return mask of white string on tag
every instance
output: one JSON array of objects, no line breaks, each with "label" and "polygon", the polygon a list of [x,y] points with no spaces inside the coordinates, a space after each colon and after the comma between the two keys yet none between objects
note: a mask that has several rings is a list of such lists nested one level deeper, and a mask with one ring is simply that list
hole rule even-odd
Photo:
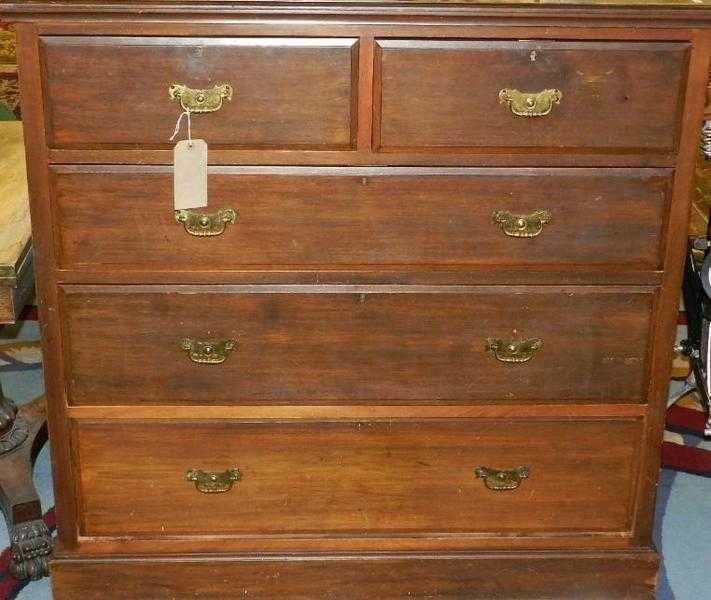
[{"label": "white string on tag", "polygon": [[190,147],[192,147],[191,126],[191,113],[189,109],[187,109],[181,113],[177,120],[174,132],[169,141],[173,141],[179,133],[183,117],[187,116],[187,121],[188,143]]}]

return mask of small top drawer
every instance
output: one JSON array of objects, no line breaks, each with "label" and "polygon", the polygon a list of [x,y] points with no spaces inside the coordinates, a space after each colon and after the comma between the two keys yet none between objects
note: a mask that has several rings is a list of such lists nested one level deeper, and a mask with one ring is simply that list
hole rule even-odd
[{"label": "small top drawer", "polygon": [[169,88],[176,83],[197,90],[213,90],[216,85],[229,84],[232,98],[224,97],[220,108],[214,112],[195,114],[192,123],[192,136],[206,139],[210,145],[255,148],[349,149],[355,134],[351,127],[354,90],[354,54],[357,48],[356,39],[332,38],[176,38],[147,37],[44,37],[41,41],[50,146],[58,148],[156,146],[168,147],[176,121],[182,109],[179,99],[170,99]]},{"label": "small top drawer", "polygon": [[377,45],[380,94],[375,139],[381,150],[411,150],[439,148],[455,151],[490,148],[524,148],[551,151],[565,150],[608,152],[667,152],[676,150],[681,100],[689,45],[680,43],[410,40],[378,40]]}]

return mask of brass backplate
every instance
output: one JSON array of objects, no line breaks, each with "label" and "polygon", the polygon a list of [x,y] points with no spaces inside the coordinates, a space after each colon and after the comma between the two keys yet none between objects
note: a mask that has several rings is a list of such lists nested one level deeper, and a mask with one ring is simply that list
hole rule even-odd
[{"label": "brass backplate", "polygon": [[500,491],[516,489],[520,486],[522,479],[528,478],[530,473],[530,468],[525,466],[521,466],[508,470],[501,470],[480,466],[475,468],[475,476],[483,479],[487,488],[496,491]]},{"label": "brass backplate", "polygon": [[551,221],[551,215],[549,211],[540,209],[528,214],[520,215],[504,210],[497,210],[492,213],[492,221],[501,227],[506,236],[522,238],[531,238],[536,237],[541,234],[544,225]]},{"label": "brass backplate", "polygon": [[543,346],[543,341],[539,338],[531,338],[523,340],[507,340],[499,338],[487,338],[486,343],[486,350],[492,352],[496,359],[505,363],[524,363],[529,361]]},{"label": "brass backplate", "polygon": [[564,93],[557,89],[548,89],[538,92],[522,92],[516,89],[505,88],[499,91],[499,99],[500,103],[508,105],[511,111],[514,115],[528,117],[539,117],[547,115],[551,112],[555,104],[560,104]]},{"label": "brass backplate", "polygon": [[206,494],[223,493],[230,491],[233,487],[233,483],[242,479],[242,474],[238,468],[227,469],[223,472],[210,472],[197,469],[191,469],[187,471],[186,476],[187,480],[195,483],[196,489],[201,492]]},{"label": "brass backplate", "polygon": [[183,209],[175,211],[175,219],[177,223],[182,224],[186,232],[197,237],[209,237],[221,235],[225,231],[228,224],[234,224],[236,220],[237,214],[235,210],[230,208],[226,208],[213,213],[205,213],[193,210]]},{"label": "brass backplate", "polygon": [[187,352],[191,361],[200,364],[221,364],[226,360],[230,352],[236,347],[237,343],[235,339],[217,340],[219,339],[199,340],[191,338],[184,338],[181,342],[181,348]]},{"label": "brass backplate", "polygon": [[215,112],[221,108],[225,99],[231,101],[233,94],[233,89],[231,85],[227,84],[216,84],[213,88],[207,89],[194,89],[182,84],[174,83],[169,88],[169,95],[171,99],[179,102],[183,110],[193,113],[204,113]]}]

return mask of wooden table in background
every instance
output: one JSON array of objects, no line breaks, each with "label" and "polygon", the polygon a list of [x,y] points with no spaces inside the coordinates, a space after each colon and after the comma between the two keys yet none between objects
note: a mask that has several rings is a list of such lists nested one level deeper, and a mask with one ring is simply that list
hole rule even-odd
[{"label": "wooden table in background", "polygon": [[31,235],[23,137],[21,122],[0,122],[0,188],[0,323],[11,323],[16,319],[33,291]]},{"label": "wooden table in background", "polygon": [[[12,550],[11,573],[18,579],[39,578],[48,574],[48,556],[51,552],[51,536],[42,519],[42,510],[32,479],[32,467],[37,454],[47,438],[46,425],[46,412],[44,396],[18,408],[10,399],[4,397],[0,388],[0,504],[9,530]],[[0,122],[0,254],[0,323],[13,323],[33,291],[32,256],[30,232],[30,222],[22,124],[18,122]]]}]

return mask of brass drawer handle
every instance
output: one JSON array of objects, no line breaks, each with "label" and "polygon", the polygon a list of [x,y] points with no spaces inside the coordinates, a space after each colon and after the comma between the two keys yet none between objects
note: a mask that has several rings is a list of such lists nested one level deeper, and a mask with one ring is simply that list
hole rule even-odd
[{"label": "brass drawer handle", "polygon": [[501,104],[507,104],[514,115],[528,117],[535,117],[548,115],[552,110],[554,104],[560,104],[563,96],[562,92],[557,89],[547,89],[540,92],[522,92],[516,89],[510,89],[506,88],[499,91],[499,100]]},{"label": "brass drawer handle", "polygon": [[233,483],[242,479],[242,475],[238,468],[230,469],[223,472],[208,472],[197,469],[191,469],[187,471],[186,478],[188,481],[195,482],[195,486],[198,491],[208,494],[213,493],[222,493],[230,491],[233,487]]},{"label": "brass drawer handle", "polygon": [[186,338],[181,341],[181,348],[188,353],[191,361],[200,364],[220,364],[226,361],[228,354],[236,347],[237,341],[232,339],[222,340],[207,340],[201,341],[190,338]]},{"label": "brass drawer handle", "polygon": [[217,84],[211,89],[194,89],[182,84],[175,83],[169,86],[169,95],[172,100],[179,101],[183,110],[193,113],[202,113],[215,112],[221,108],[224,100],[232,101],[233,90],[232,86],[228,84]]},{"label": "brass drawer handle", "polygon": [[495,338],[488,338],[486,341],[486,350],[492,352],[497,360],[507,363],[523,363],[531,360],[535,353],[541,349],[543,345],[543,341],[539,338],[532,338],[518,341]]},{"label": "brass drawer handle", "polygon": [[227,225],[235,223],[237,214],[235,210],[230,208],[226,209],[222,209],[215,213],[203,213],[184,209],[175,211],[175,220],[184,226],[185,231],[194,236],[201,237],[205,237],[221,235],[225,230]]},{"label": "brass drawer handle", "polygon": [[500,470],[481,466],[475,468],[475,474],[477,478],[482,478],[487,488],[495,491],[510,490],[518,488],[522,480],[529,477],[530,471],[529,467],[524,466],[520,466],[510,470]]},{"label": "brass drawer handle", "polygon": [[551,215],[549,211],[545,210],[537,210],[530,214],[526,215],[516,215],[508,211],[502,210],[493,211],[492,218],[494,223],[500,225],[503,231],[508,237],[531,238],[539,236],[543,229],[543,225],[551,222]]}]

